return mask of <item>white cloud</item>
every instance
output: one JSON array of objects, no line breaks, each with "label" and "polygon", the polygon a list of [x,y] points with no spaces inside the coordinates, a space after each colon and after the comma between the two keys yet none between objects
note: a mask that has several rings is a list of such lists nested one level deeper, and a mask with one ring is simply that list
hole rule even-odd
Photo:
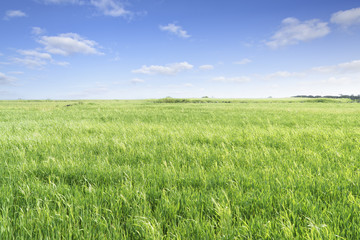
[{"label": "white cloud", "polygon": [[26,67],[33,68],[41,68],[45,65],[47,65],[47,61],[42,60],[44,59],[32,58],[27,58],[29,57],[21,58],[16,57],[11,60],[16,64],[25,65]]},{"label": "white cloud", "polygon": [[[355,79],[354,78],[344,77],[331,77],[326,80],[323,80],[322,83],[333,84],[338,85],[342,85],[351,84],[355,82]],[[359,81],[360,78],[358,76],[356,80]]]},{"label": "white cloud", "polygon": [[193,84],[189,83],[184,84],[185,87],[193,87]]},{"label": "white cloud", "polygon": [[37,68],[41,69],[44,66],[53,61],[52,56],[48,53],[40,52],[37,50],[17,50],[17,52],[23,57],[18,57],[12,58],[12,61],[16,64],[25,65],[26,67],[33,68]]},{"label": "white cloud", "polygon": [[98,85],[93,87],[83,89],[77,92],[72,92],[68,94],[68,97],[75,98],[93,98],[96,96],[107,94],[110,90],[107,86],[102,85]]},{"label": "white cloud", "polygon": [[63,67],[70,65],[70,63],[68,62],[55,62],[57,61],[54,62],[52,63],[60,66],[65,66]]},{"label": "white cloud", "polygon": [[45,53],[34,50],[18,50],[17,52],[24,56],[29,57],[41,59],[52,60],[52,58],[50,54],[49,53]]},{"label": "white cloud", "polygon": [[214,66],[212,65],[203,65],[199,66],[199,69],[202,70],[210,70],[214,69]]},{"label": "white cloud", "polygon": [[15,75],[20,75],[24,74],[24,72],[18,71],[14,71],[10,72],[7,73]]},{"label": "white cloud", "polygon": [[125,9],[124,7],[123,0],[71,0],[37,0],[39,1],[46,4],[64,4],[85,5],[90,5],[94,7],[105,16],[118,17],[123,17],[132,16],[133,14],[132,12]]},{"label": "white cloud", "polygon": [[125,16],[131,15],[131,12],[125,9],[122,3],[116,0],[91,0],[91,4],[94,6],[105,15],[108,16],[116,17]]},{"label": "white cloud", "polygon": [[45,50],[50,53],[55,54],[66,56],[78,53],[81,54],[103,54],[96,49],[97,43],[94,41],[85,39],[75,33],[68,33],[64,34],[61,34],[57,36],[42,36],[38,42],[45,46]]},{"label": "white cloud", "polygon": [[46,32],[45,31],[45,30],[39,27],[32,27],[32,32],[30,32],[34,35],[41,35]]},{"label": "white cloud", "polygon": [[[37,41],[45,47],[31,50],[16,50],[21,56],[11,58],[13,64],[18,64],[23,65],[30,68],[41,69],[48,64],[52,64],[62,66],[68,66],[70,63],[62,61],[58,61],[54,60],[51,54],[57,54],[61,55],[66,56],[77,53],[82,54],[103,54],[96,49],[98,44],[94,41],[88,40],[81,37],[77,34],[73,33],[69,33],[65,34],[61,34],[57,36],[41,36]],[[34,28],[36,32],[40,33],[37,28]]]},{"label": "white cloud", "polygon": [[350,26],[353,25],[360,24],[360,8],[354,8],[349,10],[336,12],[337,13],[332,14],[330,22],[340,25],[345,28]]},{"label": "white cloud", "polygon": [[14,71],[10,72],[7,73],[15,75],[20,75],[24,74],[24,72],[18,71]]},{"label": "white cloud", "polygon": [[328,27],[328,23],[315,19],[302,22],[295,18],[287,18],[282,21],[282,25],[280,29],[272,36],[270,41],[266,42],[268,46],[275,49],[283,46],[299,44],[297,43],[307,41],[323,37],[330,33],[330,28]]},{"label": "white cloud", "polygon": [[93,95],[94,95],[106,93],[110,90],[105,86],[97,86],[97,87],[86,89],[85,88],[84,93]]},{"label": "white cloud", "polygon": [[245,58],[239,61],[233,63],[235,64],[242,65],[247,64],[252,62],[253,61],[247,58]]},{"label": "white cloud", "polygon": [[67,62],[59,62],[55,61],[49,53],[41,52],[38,50],[17,50],[18,53],[24,57],[18,57],[12,58],[13,62],[16,64],[20,64],[30,68],[36,68],[41,69],[46,65],[49,63],[61,66],[66,66],[70,64]]},{"label": "white cloud", "polygon": [[146,82],[142,79],[139,78],[135,78],[131,80],[131,83],[136,83],[134,84],[138,83],[141,83]]},{"label": "white cloud", "polygon": [[310,70],[320,73],[330,73],[336,70],[336,66],[318,66],[320,67],[315,67]]},{"label": "white cloud", "polygon": [[[67,62],[54,60],[51,54],[57,54],[61,55],[66,56],[77,53],[82,54],[103,54],[95,48],[99,45],[94,41],[88,40],[83,38],[77,34],[73,33],[68,33],[64,34],[61,34],[57,36],[41,36],[37,41],[45,47],[31,50],[16,50],[21,56],[11,58],[13,64],[18,64],[23,65],[30,68],[43,69],[44,65],[51,64],[62,66],[67,66],[71,63]],[[41,28],[32,28],[36,33],[40,33]]]},{"label": "white cloud", "polygon": [[9,95],[9,92],[7,91],[0,91],[0,96],[4,96]]},{"label": "white cloud", "polygon": [[251,81],[251,78],[246,76],[237,77],[233,77],[227,78],[229,77],[219,76],[221,77],[216,77],[211,80],[219,82],[236,83],[240,83],[247,82]]},{"label": "white cloud", "polygon": [[117,55],[115,57],[111,59],[111,61],[115,61],[116,62],[121,61],[121,57]]},{"label": "white cloud", "polygon": [[159,27],[161,31],[165,31],[175,35],[182,38],[188,38],[192,36],[188,35],[187,31],[183,30],[183,28],[182,27],[172,23],[169,24],[165,26],[160,25]]},{"label": "white cloud", "polygon": [[8,76],[3,73],[0,72],[0,85],[10,84],[11,83],[16,80],[14,77],[12,77]]},{"label": "white cloud", "polygon": [[355,60],[353,61],[339,64],[338,67],[342,72],[360,72],[360,60]]},{"label": "white cloud", "polygon": [[300,77],[304,77],[306,75],[305,73],[297,72],[279,71],[277,72],[273,73],[272,73],[265,76],[265,79],[287,78]]},{"label": "white cloud", "polygon": [[26,17],[27,15],[27,14],[20,10],[8,10],[5,15],[5,19],[8,19],[18,17]]},{"label": "white cloud", "polygon": [[[356,93],[356,89],[359,89],[360,79],[360,60],[352,60],[354,61],[345,62],[334,65],[323,66],[315,67],[305,71],[307,75],[303,82],[299,82],[300,84],[313,87],[316,86],[321,87],[322,90],[332,88],[337,94],[346,91],[351,94]],[[327,92],[323,94],[328,94]]]},{"label": "white cloud", "polygon": [[296,80],[302,79],[304,82],[308,83],[340,85],[341,84],[349,84],[353,83],[358,82],[360,83],[360,60],[355,60],[347,62],[341,63],[336,65],[322,66],[315,67],[299,72],[280,71],[264,75],[256,75],[257,79],[268,80],[281,80],[285,79],[286,80],[290,79],[292,80],[296,78]]},{"label": "white cloud", "polygon": [[350,62],[341,63],[337,65],[328,66],[324,66],[316,67],[312,68],[313,71],[321,73],[360,73],[360,60],[354,60]]},{"label": "white cloud", "polygon": [[187,62],[179,62],[181,63],[177,63],[169,64],[164,66],[158,65],[154,65],[148,66],[144,65],[139,69],[134,70],[131,72],[135,73],[138,73],[150,75],[156,74],[167,75],[174,75],[178,73],[183,71],[192,69],[193,67],[193,65],[192,65]]},{"label": "white cloud", "polygon": [[80,5],[84,4],[84,1],[80,0],[37,0],[46,4],[76,4]]}]

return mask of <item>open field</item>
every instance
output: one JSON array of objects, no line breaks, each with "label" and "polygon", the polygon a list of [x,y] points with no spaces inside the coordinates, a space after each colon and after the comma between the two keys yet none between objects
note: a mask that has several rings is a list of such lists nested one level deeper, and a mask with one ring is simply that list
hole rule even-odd
[{"label": "open field", "polygon": [[360,235],[360,104],[341,99],[319,102],[301,99],[265,100],[209,100],[213,103],[186,102],[182,103],[163,103],[153,101],[0,101],[0,239],[357,239]]}]

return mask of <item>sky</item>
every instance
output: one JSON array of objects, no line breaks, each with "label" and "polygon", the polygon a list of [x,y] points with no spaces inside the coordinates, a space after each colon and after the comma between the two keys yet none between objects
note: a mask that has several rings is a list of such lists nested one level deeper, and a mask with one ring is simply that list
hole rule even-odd
[{"label": "sky", "polygon": [[220,98],[278,98],[299,95],[321,95],[360,94],[360,0],[354,0],[163,0],[0,0],[0,99],[142,99],[170,97],[185,98],[206,96]]}]

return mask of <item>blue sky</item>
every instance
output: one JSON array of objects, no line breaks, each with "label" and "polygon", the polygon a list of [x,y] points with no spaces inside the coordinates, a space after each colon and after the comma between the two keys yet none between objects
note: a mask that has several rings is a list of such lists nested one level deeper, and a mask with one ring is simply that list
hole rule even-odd
[{"label": "blue sky", "polygon": [[360,2],[356,0],[230,0],[225,1],[215,0],[180,1],[168,0],[2,0],[0,4],[0,99],[135,99],[171,97],[194,97],[249,98],[286,97],[303,94],[321,95],[360,94]]}]

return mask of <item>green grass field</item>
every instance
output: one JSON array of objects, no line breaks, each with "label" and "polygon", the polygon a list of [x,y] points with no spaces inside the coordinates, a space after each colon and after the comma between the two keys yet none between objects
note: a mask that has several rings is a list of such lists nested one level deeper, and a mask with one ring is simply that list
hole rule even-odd
[{"label": "green grass field", "polygon": [[360,104],[342,100],[306,100],[302,99],[264,100],[219,100],[209,99],[202,103],[197,100],[169,103],[157,100],[137,101],[0,101],[0,239],[360,239]]}]

